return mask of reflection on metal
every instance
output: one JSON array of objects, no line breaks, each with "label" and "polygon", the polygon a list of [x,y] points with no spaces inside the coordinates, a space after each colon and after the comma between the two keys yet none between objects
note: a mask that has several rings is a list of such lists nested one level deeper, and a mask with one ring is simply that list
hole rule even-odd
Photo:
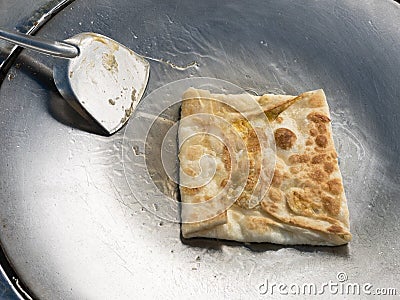
[{"label": "reflection on metal", "polygon": [[[218,77],[259,94],[268,92],[294,94],[314,88],[324,88],[332,113],[333,131],[350,210],[354,239],[348,247],[285,247],[269,244],[247,244],[207,239],[180,240],[180,225],[158,219],[135,200],[124,177],[121,152],[125,151],[122,130],[110,138],[88,133],[89,126],[59,95],[52,79],[47,57],[33,52],[25,63],[20,54],[21,68],[11,68],[13,79],[4,83],[0,91],[0,122],[3,129],[0,134],[0,230],[2,246],[15,271],[38,299],[130,299],[200,297],[227,298],[260,298],[260,287],[267,282],[321,286],[341,272],[346,272],[349,283],[370,283],[375,287],[398,287],[400,258],[397,254],[400,247],[398,214],[400,186],[400,163],[398,156],[400,129],[397,122],[400,111],[398,75],[400,67],[400,37],[397,24],[400,19],[400,6],[390,0],[374,1],[305,1],[177,0],[163,1],[98,0],[74,2],[40,30],[43,35],[62,37],[85,31],[97,32],[111,37],[138,53],[152,57],[168,59],[179,66],[195,60],[200,66],[181,71],[153,61],[149,92],[178,79],[201,76]],[[132,140],[131,160],[123,163],[133,169],[143,156],[149,163],[162,144],[155,142],[149,150]],[[149,102],[144,98],[139,105],[149,106],[145,113],[129,121],[138,127],[151,117],[156,108],[168,95],[163,95],[161,101]],[[167,128],[172,111],[167,111],[152,132],[155,139]],[[169,183],[159,173],[149,174],[159,181],[157,188]],[[152,210],[162,210],[162,203],[153,203]],[[154,200],[142,192],[141,202]],[[135,185],[136,192],[144,191],[145,186]],[[131,174],[142,182],[141,174]]]},{"label": "reflection on metal", "polygon": [[[15,293],[21,299],[31,300],[33,294],[20,279],[9,262],[3,249],[0,243],[0,272],[5,277]],[[61,1],[52,1],[39,10],[40,12],[44,10],[43,14],[36,20],[33,23],[26,31],[26,35],[33,35],[40,30],[40,28],[50,20],[54,16],[68,5],[76,0],[63,0]],[[10,51],[8,55],[0,65],[0,87],[6,77],[9,70],[12,66],[23,49],[22,47],[14,46]],[[21,31],[25,31],[22,27]]]},{"label": "reflection on metal", "polygon": [[[26,32],[27,35],[36,35],[34,34],[55,15],[68,5],[76,0],[63,0],[60,2],[56,1],[55,5],[50,8],[47,12],[40,16]],[[4,80],[10,68],[13,64],[20,53],[24,49],[18,46],[14,46],[11,50],[8,55],[0,65],[0,87]],[[45,6],[47,7],[55,1],[53,1]]]}]

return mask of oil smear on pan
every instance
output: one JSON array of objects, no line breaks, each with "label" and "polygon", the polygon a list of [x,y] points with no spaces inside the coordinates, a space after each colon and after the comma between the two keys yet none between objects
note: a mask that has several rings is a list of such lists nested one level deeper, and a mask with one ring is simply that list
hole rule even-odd
[{"label": "oil smear on pan", "polygon": [[172,68],[173,69],[177,70],[182,71],[192,68],[195,68],[199,66],[199,63],[196,61],[192,61],[191,63],[184,65],[178,65],[168,60],[161,58],[155,58],[147,56],[142,56],[145,58],[149,60],[161,63]]},{"label": "oil smear on pan", "polygon": [[[142,55],[146,60],[157,62],[167,68],[152,68],[152,81],[148,83],[152,89],[162,86],[174,80],[182,79],[182,73],[172,71],[180,71],[189,77],[199,76],[216,77],[223,72],[222,78],[238,85],[254,94],[262,94],[267,92],[281,94],[296,94],[297,90],[290,84],[303,77],[296,72],[289,72],[290,64],[297,64],[290,57],[290,53],[275,52],[273,43],[264,42],[265,36],[257,36],[240,44],[227,38],[225,32],[219,32],[209,35],[216,30],[212,24],[205,22],[196,26],[179,22],[172,17],[167,16],[166,20],[162,27],[162,32],[157,36],[148,37],[140,40],[141,47],[137,46],[134,50]],[[224,25],[227,31],[235,32],[237,25],[229,23]],[[277,58],[281,55],[286,56],[282,61]],[[133,33],[133,38],[138,39],[138,35]],[[302,87],[301,91],[306,90]]]},{"label": "oil smear on pan", "polygon": [[353,188],[351,189],[362,186],[359,181],[363,178],[373,158],[367,146],[368,144],[367,137],[363,134],[361,129],[355,121],[351,118],[351,114],[348,113],[344,107],[339,110],[338,108],[331,111],[332,120],[333,136],[335,141],[335,145],[339,154],[339,165],[343,164],[347,167],[341,168],[343,177],[348,184]]}]

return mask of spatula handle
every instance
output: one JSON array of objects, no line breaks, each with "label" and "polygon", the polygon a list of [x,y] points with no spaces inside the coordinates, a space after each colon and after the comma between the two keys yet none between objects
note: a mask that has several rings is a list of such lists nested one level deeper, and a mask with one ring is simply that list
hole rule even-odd
[{"label": "spatula handle", "polygon": [[79,50],[76,46],[69,44],[65,42],[56,41],[52,41],[37,37],[18,33],[11,32],[1,29],[0,30],[0,38],[7,41],[18,45],[22,47],[27,48],[43,53],[51,55],[56,57],[67,58],[73,58],[79,55]]}]

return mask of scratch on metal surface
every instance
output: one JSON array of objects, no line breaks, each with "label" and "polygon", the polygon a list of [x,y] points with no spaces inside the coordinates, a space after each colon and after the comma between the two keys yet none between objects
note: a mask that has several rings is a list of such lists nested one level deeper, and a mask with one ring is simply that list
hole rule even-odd
[{"label": "scratch on metal surface", "polygon": [[133,31],[133,30],[129,28],[129,31],[134,38],[137,39],[138,37]]},{"label": "scratch on metal surface", "polygon": [[110,250],[119,257],[122,262],[126,263],[126,260],[124,259],[123,258],[119,253],[119,252],[114,249],[114,247],[113,247],[108,243],[103,240],[102,239],[102,243]]},{"label": "scratch on metal surface", "polygon": [[169,23],[171,24],[175,23],[174,22],[171,17],[167,14],[166,16]]},{"label": "scratch on metal surface", "polygon": [[136,275],[132,272],[134,271],[132,271],[126,266],[122,264],[119,265],[121,266],[126,270],[134,277]]},{"label": "scratch on metal surface", "polygon": [[378,92],[378,87],[377,87],[375,78],[373,78],[373,83],[374,89],[377,95],[377,97],[380,103],[382,102],[381,99],[382,101],[381,96],[379,90]]},{"label": "scratch on metal surface", "polygon": [[82,196],[78,197],[85,203],[86,207],[90,210],[90,208],[89,204],[87,200],[87,197]]},{"label": "scratch on metal surface", "polygon": [[89,5],[89,2],[87,1],[83,1],[79,3],[89,11],[91,11],[93,7],[93,5]]},{"label": "scratch on metal surface", "polygon": [[223,52],[223,54],[225,58],[226,62],[229,66],[232,71],[232,74],[235,74],[235,71],[232,66],[230,62],[229,61],[226,50],[225,49],[223,46],[222,42],[220,40],[219,42],[220,46]]},{"label": "scratch on metal surface", "polygon": [[189,25],[191,24],[187,24],[183,26],[182,27],[183,31],[191,37],[192,41],[196,46],[201,53],[195,53],[203,57],[208,57],[213,59],[217,59],[208,53],[214,53],[216,49],[213,45],[214,45],[214,42],[212,41],[203,34],[202,33],[199,29],[199,28]]},{"label": "scratch on metal surface", "polygon": [[89,173],[86,166],[84,165],[81,166],[84,168],[86,177],[87,185],[88,186],[90,186]]},{"label": "scratch on metal surface", "polygon": [[285,52],[282,48],[281,51],[281,52],[283,56],[283,60],[285,63],[285,68],[287,69],[289,66]]},{"label": "scratch on metal surface", "polygon": [[104,245],[106,245],[108,249],[109,249],[124,263],[122,264],[118,264],[121,266],[126,270],[134,277],[135,277],[135,275],[133,271],[129,268],[126,266],[127,262],[121,255],[117,250],[108,243],[104,241],[102,241]]},{"label": "scratch on metal surface", "polygon": [[122,200],[116,199],[119,204],[121,209],[123,208],[123,206],[129,209],[130,210],[132,210],[132,208]]},{"label": "scratch on metal surface", "polygon": [[115,184],[111,178],[109,178],[109,180],[115,191],[118,195],[118,197],[115,197],[115,201],[116,200],[121,204],[127,208],[131,209],[128,204],[126,204],[123,200],[123,198],[120,191],[118,189]]},{"label": "scratch on metal surface", "polygon": [[271,74],[272,72],[273,77],[274,77],[276,82],[280,85],[281,85],[281,84],[275,74],[276,73],[272,71]]},{"label": "scratch on metal surface", "polygon": [[176,4],[174,9],[173,16],[175,17],[178,10],[178,8],[181,4],[181,1],[176,1]]},{"label": "scratch on metal surface", "polygon": [[112,220],[115,222],[113,223],[117,223],[118,218],[115,218],[114,214],[112,213],[108,205],[105,206],[105,207]]},{"label": "scratch on metal surface", "polygon": [[107,22],[108,18],[109,20],[108,16],[105,16],[98,12],[96,14],[97,18],[98,16],[97,21],[103,25],[104,25],[104,27],[110,28],[110,22]]},{"label": "scratch on metal surface", "polygon": [[97,190],[110,197],[112,197],[115,195],[111,194],[110,194],[98,187],[93,180],[93,179],[88,171],[87,174],[92,184],[90,185]]},{"label": "scratch on metal surface", "polygon": [[[251,277],[257,267],[257,263],[252,259],[248,259],[250,260],[247,260],[246,264],[247,263],[246,269],[249,271],[248,272],[248,276]],[[248,270],[248,266],[249,262],[251,265],[251,266],[250,270]]]},{"label": "scratch on metal surface", "polygon": [[[99,4],[95,7],[102,7],[114,12],[118,13],[118,10],[116,6],[114,5],[108,5],[108,3],[106,4]],[[113,2],[108,2],[111,3]]]}]

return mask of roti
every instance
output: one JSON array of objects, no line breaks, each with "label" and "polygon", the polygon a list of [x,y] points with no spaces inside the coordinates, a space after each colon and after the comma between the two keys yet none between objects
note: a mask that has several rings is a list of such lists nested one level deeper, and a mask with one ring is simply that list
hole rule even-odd
[{"label": "roti", "polygon": [[178,138],[180,145],[180,190],[182,205],[182,234],[184,238],[202,237],[232,240],[242,242],[267,242],[281,244],[341,245],[348,243],[351,239],[348,208],[333,138],[329,109],[323,90],[308,91],[298,96],[276,95],[251,96],[247,94],[232,95],[212,94],[208,91],[190,88],[183,96]]}]

